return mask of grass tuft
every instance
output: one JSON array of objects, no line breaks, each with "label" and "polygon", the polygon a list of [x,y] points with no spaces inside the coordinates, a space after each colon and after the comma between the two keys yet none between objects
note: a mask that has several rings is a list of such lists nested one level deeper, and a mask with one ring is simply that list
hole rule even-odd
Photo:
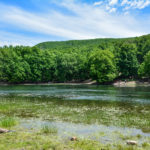
[{"label": "grass tuft", "polygon": [[9,128],[14,126],[18,124],[16,123],[18,123],[16,119],[11,117],[5,117],[7,118],[2,118],[0,121],[0,127],[2,127]]},{"label": "grass tuft", "polygon": [[49,134],[57,134],[58,131],[56,127],[51,126],[47,125],[44,125],[41,130],[42,133]]}]

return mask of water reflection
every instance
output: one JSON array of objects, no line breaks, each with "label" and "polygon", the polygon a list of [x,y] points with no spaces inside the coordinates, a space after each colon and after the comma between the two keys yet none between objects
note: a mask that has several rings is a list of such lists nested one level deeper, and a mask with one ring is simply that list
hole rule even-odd
[{"label": "water reflection", "polygon": [[0,86],[0,95],[7,95],[11,94],[27,96],[38,96],[57,97],[61,97],[67,100],[97,100],[116,101],[124,101],[135,102],[146,103],[150,103],[150,87],[120,87],[106,86],[86,85],[20,85],[12,86],[14,85],[10,85],[8,86]]}]

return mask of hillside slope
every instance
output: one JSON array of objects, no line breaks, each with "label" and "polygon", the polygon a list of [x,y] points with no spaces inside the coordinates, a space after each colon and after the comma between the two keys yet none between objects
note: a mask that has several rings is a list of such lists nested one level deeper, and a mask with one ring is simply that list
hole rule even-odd
[{"label": "hillside slope", "polygon": [[[75,47],[76,48],[86,46],[98,46],[99,44],[103,45],[105,43],[113,43],[119,41],[130,41],[134,42],[137,37],[132,37],[134,38],[101,38],[97,39],[81,40],[77,40],[61,41],[50,41],[37,44],[36,46],[41,49],[58,49]],[[149,37],[150,39],[150,36]]]}]

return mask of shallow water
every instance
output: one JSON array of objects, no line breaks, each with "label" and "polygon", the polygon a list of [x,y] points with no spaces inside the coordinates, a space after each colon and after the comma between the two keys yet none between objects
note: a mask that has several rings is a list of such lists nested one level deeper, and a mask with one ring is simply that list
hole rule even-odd
[{"label": "shallow water", "polygon": [[[19,125],[28,131],[37,130],[35,131],[40,131],[40,129],[44,126],[48,126],[53,128],[53,127],[57,128],[59,136],[65,138],[69,138],[72,136],[76,136],[83,139],[85,138],[88,139],[92,139],[97,140],[103,143],[118,143],[123,141],[122,137],[130,137],[130,139],[137,137],[136,138],[136,139],[138,142],[140,144],[144,142],[149,140],[150,139],[145,139],[150,137],[150,133],[146,133],[142,132],[142,130],[134,128],[130,128],[126,127],[122,128],[121,127],[109,126],[94,124],[91,125],[79,124],[65,122],[61,122],[47,121],[32,119],[34,120],[22,120],[21,124]],[[138,140],[137,136],[139,136],[140,134],[140,138]]]},{"label": "shallow water", "polygon": [[[103,102],[108,100],[108,102],[112,101],[122,106],[127,108],[130,107],[130,103],[134,103],[136,106],[136,103],[142,103],[142,109],[148,105],[148,109],[150,105],[150,87],[138,86],[140,87],[121,87],[107,86],[85,85],[15,85],[11,85],[7,86],[1,85],[0,88],[0,96],[7,96],[11,95],[33,97],[56,97],[62,98],[65,100],[90,100],[86,102],[95,100]],[[130,139],[135,138],[140,143],[150,140],[150,133],[144,133],[141,129],[122,127],[99,125],[94,123],[89,125],[85,124],[80,124],[68,122],[48,121],[33,118],[28,120],[22,118],[19,126],[29,131],[33,128],[35,130],[39,130],[46,125],[58,128],[58,135],[64,138],[68,138],[72,136],[76,136],[82,138],[87,138],[96,140],[100,141],[104,143],[114,143],[123,142],[122,137],[130,137]],[[139,134],[141,138],[137,138]],[[127,102],[129,104],[126,107]],[[40,106],[40,101],[39,104]],[[141,112],[136,112],[139,113]]]},{"label": "shallow water", "polygon": [[150,87],[138,86],[140,87],[122,87],[106,86],[86,85],[15,85],[3,86],[5,85],[1,86],[0,87],[0,95],[9,95],[14,94],[12,95],[32,96],[40,96],[55,97],[59,97],[63,98],[67,100],[97,100],[116,101],[122,101],[143,103],[150,104]]}]

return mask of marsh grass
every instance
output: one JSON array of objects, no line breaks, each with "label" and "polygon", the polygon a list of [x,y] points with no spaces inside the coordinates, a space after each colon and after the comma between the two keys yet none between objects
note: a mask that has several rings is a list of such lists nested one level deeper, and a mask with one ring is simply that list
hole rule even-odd
[{"label": "marsh grass", "polygon": [[57,134],[58,132],[57,128],[53,126],[48,125],[44,125],[41,130],[42,133],[47,134]]},{"label": "marsh grass", "polygon": [[13,117],[14,116],[21,118],[42,118],[48,120],[53,120],[53,121],[57,120],[70,122],[77,123],[91,124],[95,123],[100,124],[117,126],[124,127],[124,126],[129,127],[133,127],[143,129],[141,128],[145,129],[145,132],[150,132],[149,128],[150,124],[150,118],[149,120],[150,112],[150,105],[139,104],[119,102],[97,101],[89,101],[79,100],[81,101],[76,100],[70,101],[72,100],[64,100],[59,98],[39,97],[28,97],[14,96],[8,97],[10,96],[0,97],[0,114],[7,116]]},{"label": "marsh grass", "polygon": [[[140,105],[126,104],[118,102],[113,102],[93,101],[95,102],[87,101],[66,101],[62,99],[49,98],[43,97],[40,98],[36,97],[21,97],[0,97],[0,112],[1,116],[9,116],[0,120],[0,126],[8,128],[16,125],[17,121],[17,117],[22,118],[40,118],[49,120],[53,121],[57,120],[78,123],[87,124],[91,124],[95,123],[100,124],[109,125],[133,127],[148,129],[150,124],[149,115],[150,117],[150,105]],[[140,139],[140,134],[136,137],[122,135],[121,137],[123,141],[120,145],[120,143],[104,144],[97,141],[85,139],[81,139],[73,142],[68,139],[68,141],[59,138],[57,133],[58,131],[54,126],[44,125],[39,132],[25,132],[22,130],[15,129],[16,132],[10,132],[9,134],[5,134],[5,136],[0,136],[0,150],[17,150],[21,149],[34,150],[32,149],[41,150],[71,150],[69,149],[78,150],[133,150],[149,150],[150,146],[146,139],[144,143],[140,146],[130,146],[126,145],[125,140],[128,139]],[[105,132],[100,132],[98,136],[105,136]]]},{"label": "marsh grass", "polygon": [[2,127],[9,128],[14,126],[18,124],[18,123],[17,119],[11,117],[7,117],[5,118],[1,118],[0,121],[0,127]]},{"label": "marsh grass", "polygon": [[28,150],[148,150],[150,149],[150,145],[147,143],[145,143],[141,146],[129,146],[125,144],[116,144],[118,143],[112,144],[107,144],[105,145],[97,141],[84,139],[80,139],[77,141],[70,141],[68,138],[68,141],[63,141],[63,139],[60,140],[57,136],[54,136],[50,134],[49,136],[45,136],[45,134],[40,134],[36,132],[11,132],[13,133],[5,134],[5,136],[0,136],[0,150],[19,150],[23,149]]},{"label": "marsh grass", "polygon": [[142,131],[145,133],[150,133],[150,124],[148,127],[142,128]]},{"label": "marsh grass", "polygon": [[150,149],[150,143],[146,142],[145,141],[142,145],[143,148],[148,148],[149,147]]}]

